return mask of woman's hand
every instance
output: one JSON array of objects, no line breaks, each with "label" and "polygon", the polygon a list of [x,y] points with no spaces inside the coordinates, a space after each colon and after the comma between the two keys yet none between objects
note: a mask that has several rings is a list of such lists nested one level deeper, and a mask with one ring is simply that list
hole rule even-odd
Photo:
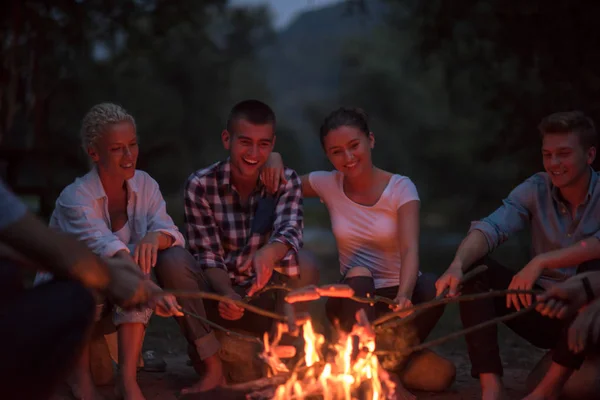
[{"label": "woman's hand", "polygon": [[[398,294],[394,300],[396,304],[395,306],[390,306],[394,312],[395,311],[400,311],[406,308],[409,308],[413,306],[413,304],[409,297],[403,294]],[[405,317],[411,314],[412,314],[412,310],[402,314],[399,316],[403,318]]]},{"label": "woman's hand", "polygon": [[262,168],[260,175],[261,179],[263,183],[266,187],[269,193],[273,194],[277,192],[280,185],[287,183],[287,179],[285,177],[283,160],[280,154],[276,152],[272,152],[269,156],[266,163]]},{"label": "woman's hand", "polygon": [[152,267],[156,266],[157,255],[159,248],[159,240],[161,233],[159,232],[149,232],[144,237],[136,246],[134,252],[134,260],[146,275],[150,273]]}]

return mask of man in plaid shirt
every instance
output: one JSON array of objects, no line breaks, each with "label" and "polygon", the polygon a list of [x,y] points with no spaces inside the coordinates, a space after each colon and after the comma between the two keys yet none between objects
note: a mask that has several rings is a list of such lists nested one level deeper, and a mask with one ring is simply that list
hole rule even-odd
[{"label": "man in plaid shirt", "polygon": [[[307,254],[300,250],[302,245],[303,216],[301,182],[296,172],[290,169],[285,170],[287,182],[282,183],[275,193],[269,193],[258,176],[275,144],[275,116],[270,107],[258,100],[247,100],[234,105],[227,122],[227,127],[221,134],[224,147],[229,151],[228,159],[195,172],[188,178],[185,190],[185,223],[190,251],[198,261],[201,270],[174,272],[177,276],[175,287],[186,290],[213,290],[220,294],[239,300],[246,296],[252,296],[269,283],[288,283],[292,288],[318,282],[318,270]],[[260,335],[271,327],[272,320],[254,314],[234,305],[222,302],[204,301],[208,318],[231,329],[240,328]],[[256,295],[250,303],[262,308],[278,310],[283,296],[278,291],[271,291]],[[182,299],[181,306],[185,309],[192,308],[197,299]]]}]

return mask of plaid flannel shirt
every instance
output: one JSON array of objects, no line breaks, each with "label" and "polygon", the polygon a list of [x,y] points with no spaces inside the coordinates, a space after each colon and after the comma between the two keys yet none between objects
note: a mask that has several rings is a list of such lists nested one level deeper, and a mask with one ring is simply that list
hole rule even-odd
[{"label": "plaid flannel shirt", "polygon": [[268,243],[279,242],[290,246],[290,250],[274,269],[284,275],[295,276],[299,274],[297,254],[302,245],[303,217],[301,182],[295,170],[285,168],[285,175],[288,181],[285,185],[281,185],[277,193],[273,195],[275,202],[274,218],[271,229],[267,229],[263,234],[251,232],[252,221],[257,208],[259,199],[267,196],[266,187],[259,181],[254,191],[250,196],[246,205],[241,204],[238,193],[231,182],[231,165],[228,159],[193,173],[188,179],[185,188],[185,226],[190,251],[198,261],[202,268],[224,268],[227,272],[235,285],[245,286],[251,283],[255,276],[254,268],[249,268],[244,271],[240,271],[259,249]]}]

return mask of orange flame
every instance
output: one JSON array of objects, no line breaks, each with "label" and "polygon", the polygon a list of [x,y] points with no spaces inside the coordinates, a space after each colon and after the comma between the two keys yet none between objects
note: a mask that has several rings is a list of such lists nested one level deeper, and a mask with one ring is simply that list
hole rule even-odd
[{"label": "orange flame", "polygon": [[[304,350],[304,374],[294,372],[286,383],[279,386],[276,390],[274,398],[278,400],[297,399],[303,399],[309,396],[319,394],[326,400],[354,400],[358,390],[368,390],[371,400],[380,400],[392,398],[395,391],[395,386],[384,369],[380,368],[379,362],[375,353],[375,338],[373,332],[356,324],[349,334],[340,333],[340,337],[337,342],[329,346],[331,353],[326,356],[329,361],[325,362],[323,350],[325,342],[323,335],[316,333],[309,319],[303,326]],[[278,365],[280,360],[268,360],[269,356],[263,354],[263,358],[271,366]],[[265,349],[269,348],[268,340],[265,336]]]}]

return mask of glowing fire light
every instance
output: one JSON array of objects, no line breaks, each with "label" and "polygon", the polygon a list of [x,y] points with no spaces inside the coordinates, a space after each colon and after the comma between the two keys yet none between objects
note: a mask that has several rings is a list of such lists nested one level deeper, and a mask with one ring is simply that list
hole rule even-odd
[{"label": "glowing fire light", "polygon": [[[352,400],[358,398],[369,398],[373,400],[380,400],[393,398],[396,386],[384,369],[380,367],[377,357],[374,353],[375,347],[375,335],[369,327],[360,324],[355,325],[349,334],[341,333],[338,342],[326,346],[324,336],[313,331],[312,323],[309,319],[303,326],[304,350],[304,366],[296,369],[286,383],[282,384],[276,389],[274,398],[278,400],[297,399],[304,399],[309,396],[319,395],[325,400]],[[261,356],[271,366],[280,365],[281,361],[272,351],[267,353],[269,348],[268,337],[265,337],[265,351]],[[281,334],[281,328],[272,344],[277,343]]]}]

